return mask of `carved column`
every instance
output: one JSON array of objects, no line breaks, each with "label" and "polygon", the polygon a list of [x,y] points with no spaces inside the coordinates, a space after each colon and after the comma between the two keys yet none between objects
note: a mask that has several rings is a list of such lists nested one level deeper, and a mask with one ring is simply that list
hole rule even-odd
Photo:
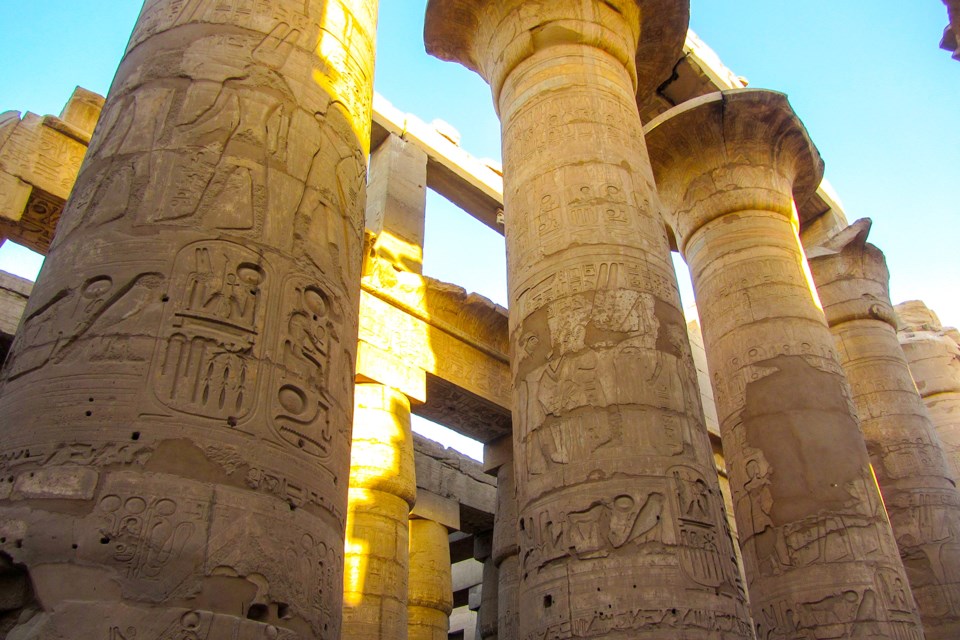
[{"label": "carved column", "polygon": [[671,74],[687,24],[688,3],[582,0],[465,2],[434,0],[429,3],[425,30],[428,52],[475,69],[489,82],[502,123],[511,338],[513,345],[515,463],[520,537],[519,637],[715,637],[719,628],[748,635],[748,615],[736,583],[736,564],[723,525],[723,510],[665,229],[659,211],[636,105],[638,88],[643,95]]},{"label": "carved column", "polygon": [[866,241],[871,221],[860,220],[810,253],[810,264],[827,320],[833,334],[842,365],[850,383],[871,460],[924,627],[926,640],[946,640],[960,637],[960,604],[953,595],[960,594],[960,498],[944,457],[942,447],[918,393],[896,334],[897,320],[888,293],[889,274],[882,251]]},{"label": "carved column", "polygon": [[430,519],[411,518],[409,522],[409,547],[410,561],[408,615],[408,640],[446,640],[449,627],[449,617],[453,607],[451,561],[447,527]]},{"label": "carved column", "polygon": [[359,384],[356,388],[345,546],[343,637],[376,640],[404,640],[407,632],[408,515],[416,499],[413,440],[410,423],[410,407],[408,399],[400,392],[379,384]]},{"label": "carved column", "polygon": [[913,378],[928,410],[933,424],[944,446],[947,459],[955,479],[960,477],[960,346],[956,329],[945,330],[936,315],[919,300],[897,305],[896,310],[900,320],[898,337],[908,361]]},{"label": "carved column", "polygon": [[480,589],[480,604],[477,614],[476,637],[486,640],[498,640],[498,623],[499,575],[493,552],[493,531],[486,531],[481,533],[474,534],[474,559],[483,563],[482,583]]},{"label": "carved column", "polygon": [[519,640],[519,621],[520,613],[518,599],[520,574],[518,513],[512,445],[509,457],[496,469],[497,483],[497,510],[495,514],[493,548],[492,558],[497,570],[497,637],[503,640]]},{"label": "carved column", "polygon": [[665,211],[692,274],[714,388],[752,607],[759,637],[823,637],[920,638],[922,633],[887,517],[876,485],[850,394],[800,245],[794,193],[799,200],[812,194],[823,173],[820,157],[783,95],[769,91],[741,90],[708,95],[672,109],[647,125],[647,142]]},{"label": "carved column", "polygon": [[343,554],[364,201],[365,162],[371,109],[376,0],[234,2],[147,0],[141,14],[2,376],[0,551],[30,577],[41,613],[24,623],[31,638],[338,638],[341,618]]}]

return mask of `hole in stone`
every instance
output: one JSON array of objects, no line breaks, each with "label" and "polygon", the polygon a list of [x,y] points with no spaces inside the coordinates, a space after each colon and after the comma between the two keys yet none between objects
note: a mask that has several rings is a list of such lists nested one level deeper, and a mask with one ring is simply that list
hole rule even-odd
[{"label": "hole in stone", "polygon": [[297,507],[295,504],[291,503],[289,503],[289,507],[291,511],[295,511]]},{"label": "hole in stone", "polygon": [[288,619],[291,617],[290,608],[288,604],[284,603],[277,603],[277,614],[280,619]]},{"label": "hole in stone", "polygon": [[671,613],[672,615],[676,615],[677,614],[677,610],[675,609],[671,609]]},{"label": "hole in stone", "polygon": [[72,549],[76,550],[77,548],[78,550],[78,544],[75,543],[71,545]]},{"label": "hole in stone", "polygon": [[21,539],[19,539],[15,541],[15,547],[18,548],[22,548],[23,540]]},{"label": "hole in stone", "polygon": [[88,402],[92,403],[94,402],[94,398],[93,397],[89,397],[91,398],[88,398]]},{"label": "hole in stone", "polygon": [[6,537],[0,537],[0,544],[6,543]]},{"label": "hole in stone", "polygon": [[236,427],[238,422],[236,417],[232,416],[227,417],[227,422],[228,426],[232,427]]},{"label": "hole in stone", "polygon": [[303,439],[298,439],[298,445],[301,449],[302,448],[305,446],[305,443]]},{"label": "hole in stone", "polygon": [[168,295],[164,295],[161,297],[161,301],[164,302],[168,302],[169,300],[170,299]]},{"label": "hole in stone", "polygon": [[101,536],[100,543],[104,545],[109,544],[110,540],[110,538],[106,536],[102,537]]},{"label": "hole in stone", "polygon": [[136,431],[131,434],[131,440],[132,440],[136,441],[140,439],[140,435],[141,435],[139,431]]},{"label": "hole in stone", "polygon": [[89,411],[89,410],[85,412],[85,415],[88,417],[92,416],[92,411]]},{"label": "hole in stone", "polygon": [[544,608],[548,608],[552,607],[553,603],[553,599],[552,595],[547,594],[549,595],[544,596],[543,602]]},{"label": "hole in stone", "polygon": [[268,619],[269,611],[267,605],[261,604],[254,604],[250,606],[246,618],[257,621],[264,621]]}]

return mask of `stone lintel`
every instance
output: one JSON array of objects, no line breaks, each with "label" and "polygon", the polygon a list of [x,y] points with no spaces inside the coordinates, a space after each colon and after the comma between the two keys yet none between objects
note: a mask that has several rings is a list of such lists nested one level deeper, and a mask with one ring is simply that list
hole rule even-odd
[{"label": "stone lintel", "polygon": [[459,503],[459,530],[471,533],[490,531],[493,527],[493,516],[496,510],[497,496],[495,480],[483,473],[480,463],[466,456],[419,435],[414,434],[416,476],[418,489],[418,507],[424,491]]},{"label": "stone lintel", "polygon": [[483,468],[484,472],[492,476],[496,477],[498,470],[505,464],[513,462],[513,438],[511,433],[484,444],[484,454]]},{"label": "stone lintel", "polygon": [[455,500],[438,495],[429,491],[418,488],[417,495],[417,501],[410,513],[411,518],[419,518],[439,523],[451,530],[459,530],[461,525],[459,503]]},{"label": "stone lintel", "polygon": [[402,273],[381,262],[363,281],[360,318],[358,376],[393,386],[420,403],[414,406],[415,413],[484,442],[510,432],[510,378],[506,311],[478,294],[468,294],[461,288],[411,273]]},{"label": "stone lintel", "polygon": [[451,569],[452,571],[453,589],[454,593],[462,591],[466,591],[482,584],[482,579],[483,563],[471,558],[453,564]]},{"label": "stone lintel", "polygon": [[[629,15],[626,6],[592,0],[569,2],[535,3],[538,10],[523,12],[523,1],[508,2],[503,9],[501,3],[460,0],[428,0],[424,30],[424,39],[427,52],[440,59],[459,63],[481,75],[491,86],[496,106],[503,80],[520,62],[544,47],[568,41],[571,32],[563,20],[573,10],[584,16],[594,17],[596,45],[600,46],[600,22]],[[645,97],[671,76],[677,60],[681,57],[689,20],[689,2],[682,0],[635,0],[643,18],[634,60],[622,62],[636,69],[635,86],[638,96]],[[499,9],[502,14],[492,21],[484,20],[486,11]],[[614,55],[621,52],[616,43],[604,39],[602,47],[609,47]],[[582,5],[573,9],[572,4]]]},{"label": "stone lintel", "polygon": [[872,224],[869,218],[859,220],[818,246],[808,249],[807,255],[828,324],[832,327],[854,320],[881,320],[896,329],[897,318],[889,299],[889,273],[883,253],[876,247],[866,241]]},{"label": "stone lintel", "polygon": [[442,135],[432,126],[422,121],[414,115],[401,112],[380,95],[375,94],[372,130],[372,145],[377,148],[389,135],[397,136],[421,149],[427,156],[427,186],[452,202],[476,219],[502,235],[504,231],[497,214],[503,209],[502,176],[498,169],[474,157]]},{"label": "stone lintel", "polygon": [[474,553],[475,535],[461,531],[450,532],[448,537],[450,546],[451,562],[454,563],[474,557]]},{"label": "stone lintel", "polygon": [[750,210],[774,211],[793,216],[795,210],[794,201],[802,203],[814,193],[823,176],[823,163],[805,128],[790,106],[784,94],[768,90],[736,89],[706,95],[687,102],[660,115],[645,127],[647,145],[660,193],[667,210],[668,223],[674,228],[682,252],[684,243],[693,232],[712,220],[728,213]]}]

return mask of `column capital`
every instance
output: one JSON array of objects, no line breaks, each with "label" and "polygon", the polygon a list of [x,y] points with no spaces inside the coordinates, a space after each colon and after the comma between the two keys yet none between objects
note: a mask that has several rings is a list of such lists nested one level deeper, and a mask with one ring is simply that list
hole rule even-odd
[{"label": "column capital", "polygon": [[[629,70],[638,96],[644,98],[668,78],[681,55],[689,21],[689,0],[553,0],[548,3],[525,0],[428,0],[424,36],[427,53],[441,59],[459,63],[481,75],[491,86],[496,107],[503,82],[513,69],[536,52],[557,44],[588,44],[604,50],[620,60]],[[626,21],[629,28],[625,30],[619,25],[611,27],[613,21]],[[632,42],[623,38],[622,33],[633,34]]]},{"label": "column capital", "polygon": [[646,125],[645,136],[656,180],[668,223],[676,234],[681,253],[693,232],[712,220],[729,213],[752,210],[772,211],[796,218],[794,201],[802,203],[814,193],[822,178],[823,162],[802,123],[790,106],[784,94],[770,90],[736,89],[706,95],[686,102],[664,113]]},{"label": "column capital", "polygon": [[889,295],[889,274],[884,255],[880,249],[866,241],[872,224],[871,219],[865,218],[855,222],[820,245],[809,250],[807,256],[828,324],[832,327],[854,320],[879,320],[896,329],[897,319]]}]

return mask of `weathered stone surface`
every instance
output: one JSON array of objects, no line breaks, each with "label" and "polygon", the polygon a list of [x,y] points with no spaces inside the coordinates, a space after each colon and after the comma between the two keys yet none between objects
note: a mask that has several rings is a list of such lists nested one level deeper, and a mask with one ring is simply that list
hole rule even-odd
[{"label": "weathered stone surface", "polygon": [[895,309],[900,321],[898,337],[907,359],[916,386],[928,410],[935,429],[941,441],[954,478],[960,478],[960,344],[955,336],[956,330],[942,327],[937,316],[920,301],[911,301],[897,305]]},{"label": "weathered stone surface", "polygon": [[754,619],[760,637],[796,635],[893,638],[921,636],[920,626],[842,370],[813,285],[798,235],[799,221],[794,200],[801,202],[815,190],[823,170],[819,155],[782,93],[741,89],[706,96],[669,111],[646,126],[647,141],[666,216],[690,269],[700,310],[704,340],[712,376]]},{"label": "weathered stone surface", "polygon": [[418,488],[459,503],[460,513],[460,530],[473,533],[487,531],[493,528],[493,515],[496,509],[497,497],[496,482],[483,472],[480,463],[451,449],[445,447],[414,433],[414,438],[416,453],[416,475]]},{"label": "weathered stone surface", "polygon": [[960,0],[942,0],[947,7],[949,22],[944,31],[940,46],[953,54],[954,59],[960,60]]},{"label": "weathered stone surface", "polygon": [[[713,637],[722,629],[747,635],[750,628],[728,538],[723,533],[723,512],[665,230],[657,214],[657,198],[643,144],[635,97],[665,79],[677,58],[685,30],[687,2],[513,1],[472,3],[434,0],[428,4],[425,34],[428,52],[471,68],[488,80],[503,127],[506,225],[514,386],[514,429],[520,538],[519,637],[654,637],[670,633],[692,638]],[[669,58],[661,76],[646,63]]]},{"label": "weathered stone surface", "polygon": [[928,640],[960,638],[960,604],[955,597],[960,591],[960,548],[960,495],[948,468],[941,444],[912,379],[907,362],[896,336],[896,318],[888,293],[889,274],[882,251],[866,241],[871,221],[862,219],[810,254],[810,264],[827,320],[835,339],[840,361],[849,380],[873,466]]},{"label": "weathered stone surface", "polygon": [[[23,530],[22,545],[6,536],[0,550],[28,571],[44,613],[30,620],[28,637],[109,637],[111,628],[134,630],[138,638],[193,634],[202,637],[339,637],[342,602],[342,561],[359,292],[366,153],[371,96],[376,0],[249,3],[148,0],[143,9],[3,373],[0,409],[5,428],[0,454],[1,476],[16,478],[80,467],[100,475],[92,498],[82,481],[70,487],[74,500],[36,498],[0,502],[0,523]],[[57,171],[56,184],[65,198],[70,176]]]},{"label": "weathered stone surface", "polygon": [[416,500],[413,439],[410,424],[409,400],[399,392],[377,384],[358,384],[356,389],[345,539],[343,637],[376,640],[404,640],[407,628],[408,525],[410,510]]},{"label": "weathered stone surface", "polygon": [[[510,432],[510,382],[506,311],[482,296],[468,293],[462,288],[408,272],[399,272],[384,260],[368,262],[368,275],[364,276],[360,317],[360,356],[357,375],[397,388],[416,401],[413,408],[415,413],[480,441],[490,441]],[[364,355],[367,350],[373,351],[369,358]]]},{"label": "weathered stone surface", "polygon": [[446,527],[433,521],[413,518],[409,521],[410,569],[408,612],[408,640],[446,640],[449,626],[449,616],[453,607],[453,591],[449,548]]},{"label": "weathered stone surface", "polygon": [[399,271],[422,272],[426,195],[427,154],[417,146],[391,133],[371,154],[366,215],[366,232],[374,235],[373,254]]}]

